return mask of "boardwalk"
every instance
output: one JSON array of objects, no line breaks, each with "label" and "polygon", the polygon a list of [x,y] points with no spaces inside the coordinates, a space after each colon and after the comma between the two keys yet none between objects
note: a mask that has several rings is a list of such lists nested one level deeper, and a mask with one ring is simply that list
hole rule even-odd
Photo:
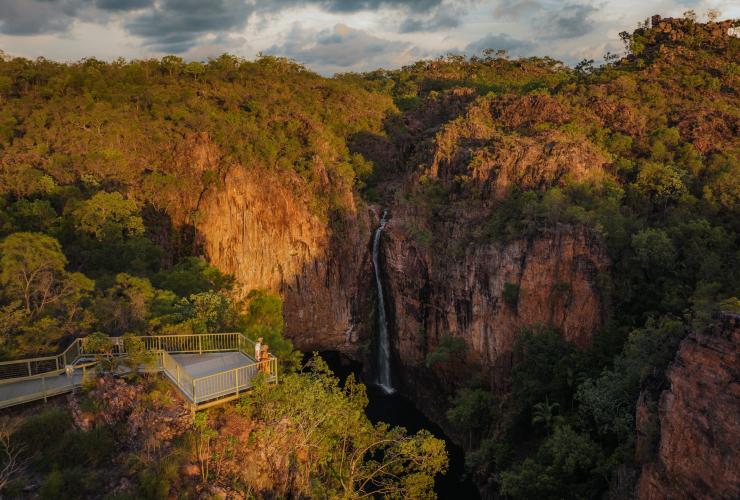
[{"label": "boardwalk", "polygon": [[[237,398],[242,393],[251,388],[257,375],[261,373],[267,382],[277,382],[277,358],[270,355],[269,360],[261,364],[248,355],[254,352],[254,343],[239,333],[222,334],[182,335],[140,337],[149,350],[157,354],[156,365],[148,369],[163,373],[181,392],[194,410]],[[77,339],[65,352],[56,356],[0,363],[0,409],[73,391],[77,387],[81,386],[87,373],[95,369],[90,353],[85,351],[85,339]],[[124,343],[115,338],[115,356],[126,356]]]},{"label": "boardwalk", "polygon": [[72,391],[75,387],[79,387],[82,383],[83,379],[83,372],[77,371],[71,376],[64,374],[41,378],[7,383],[0,385],[0,408],[2,408],[37,400],[43,399]]}]

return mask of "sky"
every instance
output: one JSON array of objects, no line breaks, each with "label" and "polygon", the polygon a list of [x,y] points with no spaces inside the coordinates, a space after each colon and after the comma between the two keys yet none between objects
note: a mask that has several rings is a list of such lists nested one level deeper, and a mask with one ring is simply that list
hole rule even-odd
[{"label": "sky", "polygon": [[340,72],[394,69],[417,60],[452,53],[475,54],[486,48],[505,49],[513,56],[546,55],[573,64],[585,58],[600,61],[605,52],[624,53],[618,32],[632,29],[652,14],[678,16],[692,8],[702,20],[709,9],[717,9],[723,18],[740,18],[740,2],[733,0],[317,0],[0,0],[0,49],[9,55],[67,61],[91,57],[105,60],[159,57],[174,53],[188,60],[205,60],[225,52],[251,59],[262,53],[291,58],[324,75]]}]

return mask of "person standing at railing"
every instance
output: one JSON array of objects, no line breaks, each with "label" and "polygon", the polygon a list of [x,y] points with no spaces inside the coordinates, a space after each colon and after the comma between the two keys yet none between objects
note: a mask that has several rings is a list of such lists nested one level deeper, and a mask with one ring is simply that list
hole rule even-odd
[{"label": "person standing at railing", "polygon": [[265,344],[261,346],[261,350],[258,358],[259,360],[259,370],[265,374],[269,374],[269,360],[268,345]]},{"label": "person standing at railing", "polygon": [[263,337],[259,337],[256,342],[254,348],[255,355],[254,358],[255,362],[259,362],[261,359],[261,353]]}]

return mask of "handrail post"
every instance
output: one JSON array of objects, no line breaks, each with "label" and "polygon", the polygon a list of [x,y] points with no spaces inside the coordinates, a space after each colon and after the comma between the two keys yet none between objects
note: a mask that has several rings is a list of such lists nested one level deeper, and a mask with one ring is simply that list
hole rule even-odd
[{"label": "handrail post", "polygon": [[47,395],[46,390],[45,377],[43,377],[41,378],[44,403],[47,403]]},{"label": "handrail post", "polygon": [[237,397],[239,394],[239,375],[238,368],[235,368],[234,373],[235,371],[235,382],[236,386],[235,388]]},{"label": "handrail post", "polygon": [[202,336],[199,335],[198,338],[198,344],[199,354],[202,354]]}]

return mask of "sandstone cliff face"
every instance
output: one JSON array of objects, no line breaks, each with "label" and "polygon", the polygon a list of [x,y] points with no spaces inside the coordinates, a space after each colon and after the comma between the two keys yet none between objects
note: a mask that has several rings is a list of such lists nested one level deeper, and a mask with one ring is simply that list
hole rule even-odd
[{"label": "sandstone cliff face", "polygon": [[200,210],[202,217],[198,224],[198,233],[202,236],[205,253],[213,264],[235,276],[243,292],[253,289],[269,289],[283,296],[286,333],[300,350],[329,349],[351,353],[358,348],[360,337],[367,325],[369,303],[366,291],[371,288],[372,278],[368,246],[370,230],[367,212],[350,211],[334,229],[309,209],[309,197],[300,197],[287,186],[287,180],[275,175],[266,175],[234,167],[223,179],[223,186],[204,197]]},{"label": "sandstone cliff face", "polygon": [[[692,333],[682,342],[673,365],[668,373],[670,388],[664,391],[660,397],[658,416],[660,434],[657,457],[653,462],[644,465],[638,487],[637,496],[641,499],[685,499],[698,498],[731,499],[740,498],[740,455],[737,448],[740,438],[740,315],[724,314],[718,326],[701,333]],[[644,405],[640,405],[637,412],[638,436],[645,433],[645,425],[648,420]]]},{"label": "sandstone cliff face", "polygon": [[[504,245],[480,244],[467,246],[461,258],[446,259],[419,245],[405,229],[412,222],[407,214],[392,215],[382,239],[382,253],[393,335],[392,340],[402,371],[408,378],[402,382],[411,393],[430,388],[430,384],[419,384],[411,379],[428,377],[432,372],[425,367],[426,356],[435,349],[445,336],[462,337],[467,347],[464,366],[488,377],[494,387],[505,388],[512,363],[512,353],[517,334],[522,327],[530,325],[550,325],[560,330],[564,338],[580,346],[589,345],[593,331],[601,325],[603,305],[597,287],[597,275],[608,267],[609,260],[601,243],[584,231],[575,231],[562,227],[551,234],[531,241],[517,240]],[[447,373],[435,367],[445,380],[437,380],[435,390],[447,391],[472,373],[467,368]],[[503,291],[507,283],[519,289],[515,303],[503,299]]]},{"label": "sandstone cliff face", "polygon": [[[300,350],[333,349],[352,354],[359,348],[359,340],[368,330],[371,303],[367,291],[372,289],[372,270],[369,252],[370,224],[368,211],[360,209],[350,187],[339,184],[338,195],[340,204],[348,209],[341,214],[334,214],[332,225],[312,207],[316,199],[296,174],[226,164],[217,148],[205,134],[186,138],[177,150],[178,163],[173,169],[190,173],[180,181],[185,185],[165,206],[175,224],[190,224],[194,226],[200,248],[212,264],[236,277],[238,290],[242,295],[253,289],[268,289],[283,296],[286,333]],[[331,181],[318,162],[315,166],[323,186],[328,189]],[[217,180],[209,185],[202,180],[205,173]]]}]

